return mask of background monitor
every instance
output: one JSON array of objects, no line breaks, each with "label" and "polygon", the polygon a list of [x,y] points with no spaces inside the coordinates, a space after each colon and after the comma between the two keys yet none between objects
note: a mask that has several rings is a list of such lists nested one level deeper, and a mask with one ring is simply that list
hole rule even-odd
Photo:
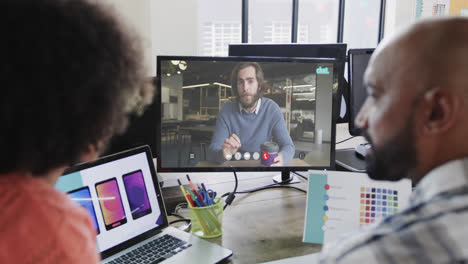
[{"label": "background monitor", "polygon": [[[289,178],[289,171],[314,169],[333,169],[335,165],[334,153],[335,135],[335,121],[333,117],[333,89],[336,79],[334,72],[338,65],[334,59],[245,57],[197,57],[175,56],[157,56],[157,75],[160,76],[158,86],[160,90],[156,99],[158,105],[157,156],[159,172],[208,171],[230,171],[234,168],[241,171],[281,171],[284,178]],[[239,62],[257,62],[263,68],[265,83],[263,102],[269,101],[279,106],[282,125],[287,127],[281,135],[291,139],[294,145],[293,157],[288,163],[280,167],[263,166],[261,161],[262,153],[259,145],[247,144],[252,138],[240,138],[243,143],[238,155],[233,154],[230,161],[220,163],[217,156],[210,147],[217,125],[227,120],[221,120],[217,117],[223,107],[238,107],[237,98],[231,88],[231,72]],[[242,131],[248,132],[255,136],[259,134],[268,134],[268,130],[255,131],[250,127]],[[277,135],[273,135],[269,140],[275,141]]]},{"label": "background monitor", "polygon": [[344,72],[346,57],[347,44],[342,43],[328,44],[256,44],[245,43],[241,44],[229,44],[229,56],[257,56],[288,57],[304,57],[327,58],[333,58],[337,59],[337,67],[334,75],[341,77],[337,79],[338,83],[334,91],[335,96],[337,99],[335,114],[337,123],[344,123],[348,122],[348,97],[349,99],[347,83],[344,77]]},{"label": "background monitor", "polygon": [[359,112],[366,99],[367,95],[366,89],[364,85],[364,74],[368,64],[370,58],[374,50],[375,49],[350,49],[348,52],[348,78],[350,91],[349,110],[349,133],[353,136],[359,136],[361,131],[356,126],[355,128],[354,120]]}]

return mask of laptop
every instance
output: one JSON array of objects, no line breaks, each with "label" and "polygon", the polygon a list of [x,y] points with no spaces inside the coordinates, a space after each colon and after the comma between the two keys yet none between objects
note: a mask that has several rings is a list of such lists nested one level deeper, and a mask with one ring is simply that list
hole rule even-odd
[{"label": "laptop", "polygon": [[79,164],[66,170],[56,183],[56,188],[68,194],[70,198],[88,210],[97,234],[97,245],[102,259],[101,263],[217,263],[233,255],[232,251],[170,226],[167,219],[167,215],[160,187],[157,178],[151,153],[148,146],[143,146],[101,158],[92,162]]}]

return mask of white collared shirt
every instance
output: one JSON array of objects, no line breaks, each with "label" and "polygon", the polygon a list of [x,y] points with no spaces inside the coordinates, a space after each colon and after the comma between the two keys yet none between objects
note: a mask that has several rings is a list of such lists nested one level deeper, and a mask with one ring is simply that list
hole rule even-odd
[{"label": "white collared shirt", "polygon": [[240,111],[242,112],[243,111],[247,113],[255,113],[257,115],[259,111],[261,103],[261,98],[259,98],[257,102],[257,103],[256,107],[254,111],[248,111],[247,109],[243,108],[243,107],[240,102],[238,103]]}]

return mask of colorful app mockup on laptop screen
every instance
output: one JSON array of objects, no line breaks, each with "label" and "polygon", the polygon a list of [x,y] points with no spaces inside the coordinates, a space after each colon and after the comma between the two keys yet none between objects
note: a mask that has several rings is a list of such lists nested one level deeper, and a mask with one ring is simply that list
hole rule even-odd
[{"label": "colorful app mockup on laptop screen", "polygon": [[[61,176],[55,187],[69,194],[71,199],[81,204],[86,203],[86,207],[95,220],[97,235],[97,243],[101,252],[120,244],[162,224],[161,213],[147,157],[145,151],[137,154],[108,162]],[[88,193],[79,196],[80,190],[87,190]]]}]

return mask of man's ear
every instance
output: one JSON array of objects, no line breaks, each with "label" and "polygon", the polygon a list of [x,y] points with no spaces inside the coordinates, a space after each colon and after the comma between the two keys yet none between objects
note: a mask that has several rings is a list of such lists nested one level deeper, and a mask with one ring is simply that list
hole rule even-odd
[{"label": "man's ear", "polygon": [[456,124],[461,106],[461,100],[460,98],[453,89],[443,89],[438,87],[430,90],[425,93],[423,99],[423,105],[424,109],[422,127],[422,132],[427,135],[433,135],[446,133],[448,131]]}]

